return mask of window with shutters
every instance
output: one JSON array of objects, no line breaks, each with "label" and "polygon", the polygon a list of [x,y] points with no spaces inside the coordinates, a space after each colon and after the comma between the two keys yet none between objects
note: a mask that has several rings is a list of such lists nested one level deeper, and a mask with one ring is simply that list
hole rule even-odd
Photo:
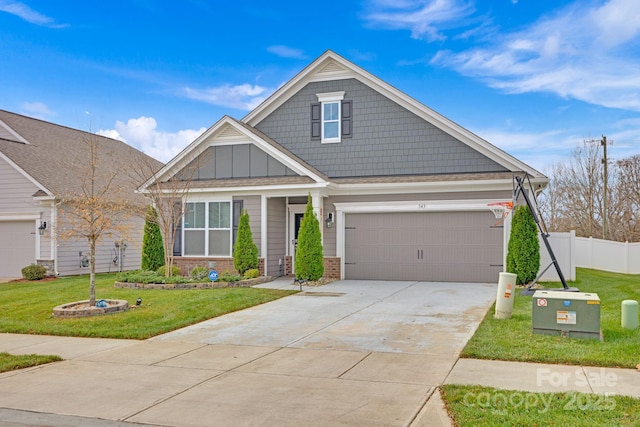
[{"label": "window with shutters", "polygon": [[321,140],[322,143],[339,143],[344,138],[350,138],[352,135],[352,101],[344,99],[345,91],[316,94],[319,102],[311,104],[311,140]]}]

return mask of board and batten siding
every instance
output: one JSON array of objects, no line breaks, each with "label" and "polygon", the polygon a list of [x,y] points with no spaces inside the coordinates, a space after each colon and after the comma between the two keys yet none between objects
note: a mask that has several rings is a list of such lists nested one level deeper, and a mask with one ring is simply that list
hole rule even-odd
[{"label": "board and batten siding", "polygon": [[284,267],[287,243],[286,240],[286,219],[287,211],[285,198],[272,198],[267,200],[267,238],[268,242],[267,251],[267,275],[277,277],[284,274]]}]

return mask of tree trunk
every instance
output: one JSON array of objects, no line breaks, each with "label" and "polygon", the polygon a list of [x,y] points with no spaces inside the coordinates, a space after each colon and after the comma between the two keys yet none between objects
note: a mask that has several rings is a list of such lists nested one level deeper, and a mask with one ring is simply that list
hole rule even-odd
[{"label": "tree trunk", "polygon": [[96,241],[90,241],[90,293],[89,300],[90,306],[96,306],[95,282],[95,272],[96,250]]}]

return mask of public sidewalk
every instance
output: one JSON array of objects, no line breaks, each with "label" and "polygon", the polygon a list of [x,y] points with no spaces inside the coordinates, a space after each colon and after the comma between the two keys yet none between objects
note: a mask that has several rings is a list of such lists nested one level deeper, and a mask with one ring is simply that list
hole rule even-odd
[{"label": "public sidewalk", "polygon": [[[257,411],[252,421],[278,419],[276,412],[293,410],[290,426],[320,416],[323,411],[341,411],[360,401],[376,406],[368,410],[386,422],[415,427],[451,425],[437,389],[440,384],[475,384],[510,390],[533,392],[555,392],[612,393],[640,398],[640,373],[635,370],[465,359],[458,359],[449,372],[413,373],[421,378],[410,380],[405,371],[409,358],[424,358],[427,365],[429,356],[406,355],[220,345],[155,341],[138,341],[9,334],[0,334],[0,350],[15,354],[57,354],[65,358],[64,362],[0,374],[0,427],[13,425],[119,427],[140,423],[155,425],[206,426],[212,418],[221,424],[233,424],[239,411]],[[344,425],[364,425],[361,417],[344,418]],[[252,402],[254,407],[242,409],[242,404]],[[304,387],[306,396],[300,396],[300,387]],[[409,415],[397,420],[396,414]],[[307,425],[323,425],[316,421]],[[397,379],[389,378],[395,371]]]}]

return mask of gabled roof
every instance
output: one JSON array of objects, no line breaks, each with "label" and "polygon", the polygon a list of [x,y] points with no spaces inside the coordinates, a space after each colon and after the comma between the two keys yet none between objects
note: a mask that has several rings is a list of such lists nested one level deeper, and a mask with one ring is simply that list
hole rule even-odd
[{"label": "gabled roof", "polygon": [[114,187],[130,191],[132,195],[139,183],[124,171],[135,169],[140,161],[147,162],[155,171],[161,167],[162,163],[150,157],[121,141],[35,119],[6,111],[0,109],[0,156],[17,170],[34,183],[39,189],[34,196],[63,198],[78,194],[82,188],[82,177],[86,175],[88,158],[86,141],[90,140],[95,141],[98,148],[98,172],[103,176],[115,176]]},{"label": "gabled roof", "polygon": [[[237,142],[251,142],[267,153],[304,178],[301,182],[327,183],[327,177],[319,171],[258,130],[229,116],[225,115],[217,122],[184,149],[152,177],[140,187],[140,191],[144,191],[151,183],[167,181],[193,161],[209,147],[219,142],[226,144]],[[199,181],[198,187],[209,188],[216,188],[214,183],[205,184]],[[290,177],[283,182],[296,182],[295,178]],[[262,179],[262,183],[278,181],[271,179]]]},{"label": "gabled roof", "polygon": [[394,87],[383,81],[337,54],[329,50],[315,60],[243,118],[241,121],[252,127],[258,124],[308,84],[312,82],[333,80],[356,79],[450,135],[512,172],[526,172],[534,178],[545,178],[543,174],[438,113]]}]

